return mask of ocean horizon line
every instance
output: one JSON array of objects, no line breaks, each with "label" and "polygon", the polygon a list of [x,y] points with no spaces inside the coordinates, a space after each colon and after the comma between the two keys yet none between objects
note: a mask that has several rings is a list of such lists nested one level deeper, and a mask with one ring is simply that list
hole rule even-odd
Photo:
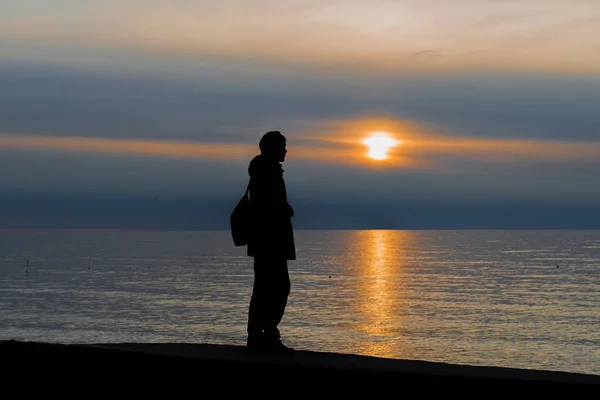
[{"label": "ocean horizon line", "polygon": [[[297,232],[324,231],[599,231],[600,227],[596,228],[535,228],[531,227],[525,228],[460,228],[455,228],[299,228],[293,229]],[[229,232],[229,229],[223,228],[216,228],[212,229],[204,228],[195,229],[183,228],[0,228],[0,232]]]}]

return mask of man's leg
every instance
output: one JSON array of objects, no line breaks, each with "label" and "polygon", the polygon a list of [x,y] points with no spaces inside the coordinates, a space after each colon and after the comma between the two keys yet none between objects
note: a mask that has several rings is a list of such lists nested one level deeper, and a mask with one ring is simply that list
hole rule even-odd
[{"label": "man's leg", "polygon": [[252,295],[249,306],[248,323],[247,331],[248,333],[248,347],[259,347],[262,343],[264,334],[265,322],[267,315],[269,296],[268,265],[264,260],[254,258],[254,279]]},{"label": "man's leg", "polygon": [[281,321],[285,311],[290,290],[290,280],[286,260],[271,260],[269,263],[269,285],[267,309],[265,316],[265,323],[264,328],[265,340],[270,349],[278,353],[283,353],[287,354],[293,352],[293,349],[287,347],[282,344],[280,338],[280,333],[278,326]]},{"label": "man's leg", "polygon": [[279,339],[279,331],[278,326],[281,321],[285,311],[290,291],[290,282],[287,263],[287,260],[274,260],[271,264],[271,268],[270,279],[271,277],[270,287],[268,311],[265,322],[265,333],[271,333]]}]

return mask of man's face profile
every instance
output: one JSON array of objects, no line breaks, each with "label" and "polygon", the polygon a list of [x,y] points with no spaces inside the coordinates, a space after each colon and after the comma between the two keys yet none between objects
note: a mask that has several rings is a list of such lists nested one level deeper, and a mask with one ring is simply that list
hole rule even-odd
[{"label": "man's face profile", "polygon": [[276,150],[277,160],[281,162],[285,161],[286,153],[287,153],[286,144],[286,140],[284,139],[279,142],[279,144],[276,148]]},{"label": "man's face profile", "polygon": [[285,138],[280,140],[275,140],[270,143],[268,147],[266,147],[265,152],[268,157],[279,162],[283,162],[285,159],[287,151],[286,146],[286,142]]}]

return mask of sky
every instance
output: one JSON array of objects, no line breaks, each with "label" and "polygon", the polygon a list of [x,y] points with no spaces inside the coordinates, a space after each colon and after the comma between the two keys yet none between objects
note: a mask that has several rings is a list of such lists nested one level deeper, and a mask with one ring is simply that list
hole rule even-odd
[{"label": "sky", "polygon": [[[0,229],[228,229],[230,213],[246,188],[248,162],[257,154],[260,137],[269,130],[279,130],[287,137],[288,157],[283,166],[296,229],[599,229],[600,221],[600,2],[593,0],[561,0],[283,1],[106,0],[22,0],[0,4]],[[364,140],[374,132],[384,132],[397,143],[383,160],[370,159]]]}]

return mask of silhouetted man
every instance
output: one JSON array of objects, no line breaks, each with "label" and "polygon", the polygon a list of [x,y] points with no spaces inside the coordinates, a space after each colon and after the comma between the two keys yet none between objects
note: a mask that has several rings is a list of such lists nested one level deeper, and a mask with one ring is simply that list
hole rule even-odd
[{"label": "silhouetted man", "polygon": [[252,227],[247,250],[248,255],[254,257],[254,280],[253,291],[249,307],[247,348],[249,352],[276,354],[292,354],[294,350],[282,344],[278,325],[283,317],[290,289],[290,282],[287,261],[296,259],[295,246],[291,218],[294,214],[292,207],[288,204],[285,184],[281,164],[286,159],[286,138],[278,131],[269,131],[260,139],[259,146],[261,153],[250,162],[249,169],[250,180],[249,189],[252,214]]}]

